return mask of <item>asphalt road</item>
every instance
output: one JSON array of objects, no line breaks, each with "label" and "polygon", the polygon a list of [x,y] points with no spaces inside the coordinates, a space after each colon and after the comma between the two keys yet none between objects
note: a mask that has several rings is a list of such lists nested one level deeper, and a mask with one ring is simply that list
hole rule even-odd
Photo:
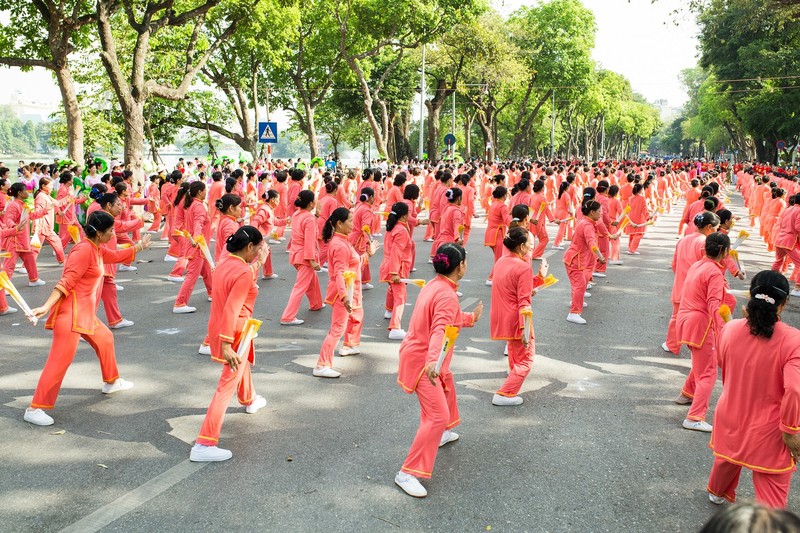
[{"label": "asphalt road", "polygon": [[[209,305],[201,292],[192,297],[195,315],[173,315],[170,310],[179,286],[164,280],[172,264],[163,263],[164,242],[141,254],[138,273],[119,273],[121,309],[136,326],[114,333],[121,376],[135,382],[135,389],[110,396],[101,395],[99,365],[87,344],[81,343],[54,410],[55,426],[37,428],[22,421],[52,341],[50,332],[29,325],[20,314],[0,318],[0,430],[6,436],[0,443],[0,531],[14,531],[230,531],[696,531],[718,509],[706,499],[705,485],[712,461],[707,435],[680,429],[687,408],[672,404],[691,365],[687,351],[677,358],[661,351],[670,310],[670,258],[676,242],[677,215],[664,215],[643,240],[640,256],[629,256],[593,289],[584,327],[565,322],[570,290],[559,251],[550,256],[551,270],[562,282],[536,296],[533,303],[537,353],[533,370],[523,389],[522,407],[492,407],[491,396],[506,377],[502,343],[489,340],[488,310],[491,289],[483,284],[491,265],[490,250],[483,248],[480,223],[469,241],[468,273],[461,286],[467,311],[480,299],[488,306],[483,321],[460,335],[453,364],[462,419],[459,441],[440,450],[426,500],[411,499],[392,483],[411,442],[418,422],[418,401],[395,385],[398,342],[386,340],[382,286],[365,293],[366,316],[361,355],[334,361],[343,376],[337,380],[314,379],[310,372],[330,322],[330,310],[307,312],[305,302],[298,317],[307,320],[303,327],[280,327],[278,321],[295,276],[281,247],[274,247],[277,279],[262,282],[255,315],[265,321],[256,344],[255,385],[269,403],[259,414],[247,415],[234,401],[228,409],[220,445],[234,452],[230,461],[208,465],[188,463],[188,455],[219,377],[220,366],[196,352],[206,330]],[[43,303],[61,272],[46,248],[40,260],[45,287],[20,289],[31,305]],[[762,243],[751,241],[742,246],[743,259],[752,273],[772,262]],[[433,277],[425,261],[428,247],[418,230],[418,277]],[[739,491],[741,500],[753,498],[752,478],[745,472]],[[796,300],[783,316],[790,324],[799,325]],[[788,507],[798,510],[798,490],[793,486]],[[418,289],[410,287],[409,313]],[[745,288],[749,282],[734,281],[732,287]]]}]

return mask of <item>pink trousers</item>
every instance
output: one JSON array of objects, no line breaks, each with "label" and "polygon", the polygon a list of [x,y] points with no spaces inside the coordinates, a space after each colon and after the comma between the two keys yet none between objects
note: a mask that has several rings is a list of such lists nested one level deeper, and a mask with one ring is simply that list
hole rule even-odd
[{"label": "pink trousers", "polygon": [[532,333],[530,341],[526,347],[520,340],[510,340],[507,342],[508,350],[508,362],[510,371],[503,385],[496,393],[501,396],[512,397],[516,396],[519,392],[527,376],[530,372],[532,368],[535,351],[534,337]]},{"label": "pink trousers", "polygon": [[216,446],[219,440],[225,413],[231,398],[236,391],[239,403],[246,406],[251,404],[255,398],[251,372],[251,363],[243,360],[239,365],[236,372],[231,371],[229,364],[223,364],[222,373],[216,390],[209,406],[198,437],[195,443],[207,446]]},{"label": "pink trousers", "polygon": [[321,308],[323,304],[321,291],[317,274],[315,270],[309,265],[302,264],[294,266],[297,270],[297,275],[295,283],[281,318],[281,322],[290,322],[295,319],[304,295],[308,298],[311,310],[315,310]]},{"label": "pink trousers", "polygon": [[689,412],[686,418],[690,420],[700,421],[705,419],[714,385],[717,378],[717,362],[715,348],[715,341],[713,335],[709,334],[700,348],[690,347],[691,352],[692,368],[684,383],[681,393],[685,396],[693,399]]},{"label": "pink trousers", "polygon": [[402,329],[401,324],[402,318],[407,297],[407,288],[405,283],[388,283],[387,293],[385,303],[385,309],[392,312],[392,316],[389,324],[388,329]]},{"label": "pink trousers", "polygon": [[[755,497],[757,502],[770,508],[785,509],[787,505],[788,495],[793,472],[770,474],[753,470],[752,475],[755,492]],[[742,466],[727,461],[716,456],[711,470],[707,487],[707,491],[715,496],[722,497],[733,503],[736,499],[736,489],[738,485]]]},{"label": "pink trousers", "polygon": [[420,404],[420,423],[415,437],[401,470],[416,477],[427,479],[431,477],[440,442],[444,431],[460,424],[454,381],[452,373],[448,372],[436,379],[436,385],[431,384],[430,380],[425,375],[420,379],[415,392]]},{"label": "pink trousers", "polygon": [[175,307],[188,306],[193,290],[198,278],[202,276],[209,297],[211,296],[212,286],[212,274],[210,266],[206,259],[201,253],[198,253],[189,260],[186,275],[182,284],[174,305]]},{"label": "pink trousers", "polygon": [[340,299],[333,304],[331,320],[331,326],[321,348],[317,363],[318,366],[332,366],[334,351],[340,339],[344,336],[344,346],[349,347],[358,346],[360,342],[364,313],[362,308],[353,309],[349,314]]}]

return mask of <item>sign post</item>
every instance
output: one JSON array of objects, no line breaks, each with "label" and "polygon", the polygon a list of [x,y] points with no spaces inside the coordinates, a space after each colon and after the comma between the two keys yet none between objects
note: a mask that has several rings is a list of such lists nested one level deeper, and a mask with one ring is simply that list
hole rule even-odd
[{"label": "sign post", "polygon": [[456,136],[452,133],[447,133],[444,138],[444,143],[446,144],[448,152],[448,157],[453,157],[453,148],[456,142]]}]

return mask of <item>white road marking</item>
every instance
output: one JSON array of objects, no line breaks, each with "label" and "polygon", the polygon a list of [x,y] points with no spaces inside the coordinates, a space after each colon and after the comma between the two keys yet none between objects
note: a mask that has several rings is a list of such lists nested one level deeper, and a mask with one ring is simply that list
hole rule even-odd
[{"label": "white road marking", "polygon": [[209,463],[193,463],[187,459],[112,502],[98,509],[77,522],[62,530],[62,533],[94,533],[147,502],[206,466]]},{"label": "white road marking", "polygon": [[[160,304],[175,300],[177,296],[177,295],[173,296],[156,300],[155,301],[151,301],[152,304]],[[206,293],[206,289],[204,288],[200,288],[202,289],[197,289],[192,292],[191,294],[192,296],[197,295],[201,293]],[[179,284],[174,284],[177,285]]]}]

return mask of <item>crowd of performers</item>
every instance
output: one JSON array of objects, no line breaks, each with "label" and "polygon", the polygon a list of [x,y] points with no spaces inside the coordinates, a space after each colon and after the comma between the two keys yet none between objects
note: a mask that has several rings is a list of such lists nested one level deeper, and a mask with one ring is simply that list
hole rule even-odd
[{"label": "crowd of performers", "polygon": [[[134,387],[118,374],[112,330],[133,326],[119,308],[116,270],[133,271],[137,254],[150,246],[151,234],[167,242],[165,278],[180,286],[171,311],[179,315],[197,313],[191,301],[200,277],[211,305],[207,334],[198,351],[222,364],[222,373],[189,459],[196,461],[223,461],[233,455],[218,445],[226,408],[234,392],[248,414],[257,412],[267,401],[255,392],[250,371],[255,355],[253,311],[261,280],[270,282],[293,266],[297,274],[279,324],[293,328],[305,323],[298,315],[304,296],[312,313],[330,306],[331,325],[311,374],[318,378],[339,378],[332,361],[338,345],[340,357],[359,355],[364,314],[362,293],[384,283],[388,340],[400,340],[398,382],[405,392],[417,394],[421,412],[419,428],[395,481],[407,494],[421,498],[428,493],[419,480],[431,477],[438,448],[460,438],[453,429],[460,423],[454,380],[449,368],[459,328],[474,326],[483,316],[483,303],[465,313],[459,304],[459,283],[468,268],[466,250],[474,221],[485,221],[484,244],[495,261],[485,284],[491,287],[490,338],[505,342],[509,373],[490,403],[499,407],[523,404],[520,390],[533,365],[535,349],[531,298],[554,283],[545,255],[561,252],[572,292],[566,321],[583,326],[590,291],[611,265],[622,265],[622,240],[627,254],[637,256],[642,237],[659,216],[683,204],[672,268],[676,276],[670,298],[673,310],[662,349],[677,355],[685,344],[691,352],[692,368],[675,403],[690,406],[683,428],[712,433],[706,418],[718,368],[722,367],[723,393],[716,408],[711,445],[716,457],[707,488],[712,502],[734,501],[741,466],[753,469],[757,500],[773,507],[784,507],[800,441],[800,333],[779,321],[789,296],[800,296],[800,197],[797,177],[747,166],[735,169],[734,181],[750,212],[749,223],[777,255],[773,269],[753,276],[744,319],[732,320],[737,307],[725,275],[746,278],[735,248],[750,234],[743,230],[733,244],[728,236],[737,220],[726,206],[728,187],[724,170],[680,161],[599,163],[530,162],[405,165],[332,173],[319,169],[280,168],[180,168],[151,176],[146,187],[137,187],[129,170],[99,177],[93,168],[85,179],[88,194],[80,194],[70,169],[13,183],[6,168],[0,168],[0,200],[5,276],[11,278],[20,259],[31,286],[40,286],[36,258],[48,243],[64,273],[43,305],[23,310],[33,322],[46,316],[46,328],[53,331],[52,347],[24,420],[49,426],[61,383],[82,338],[98,355],[106,395]],[[409,284],[421,287],[412,312],[403,325]],[[0,314],[17,313],[0,290]],[[419,261],[414,231],[425,232]],[[433,279],[411,277],[416,270],[435,272]],[[382,238],[381,264],[373,260]],[[102,302],[107,325],[96,316]],[[141,208],[152,218],[146,230]],[[20,295],[8,280],[3,287]],[[792,289],[784,275],[791,268]],[[323,294],[320,278],[328,280]]]}]

